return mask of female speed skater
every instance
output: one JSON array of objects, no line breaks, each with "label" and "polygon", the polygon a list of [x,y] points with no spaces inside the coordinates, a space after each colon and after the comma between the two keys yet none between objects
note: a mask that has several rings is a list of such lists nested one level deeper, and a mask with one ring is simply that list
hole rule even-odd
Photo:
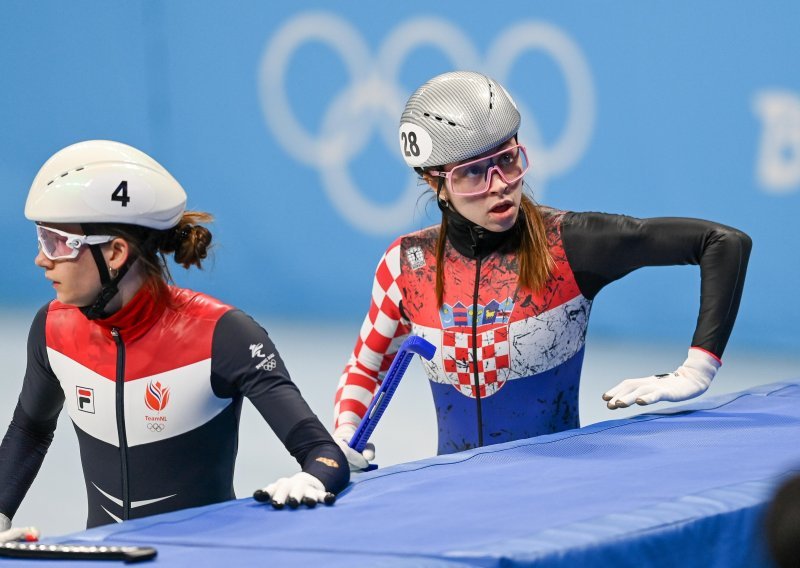
[{"label": "female speed skater", "polygon": [[201,266],[211,242],[210,214],[186,210],[187,196],[180,184],[153,158],[134,148],[117,142],[94,140],[68,146],[51,157],[41,168],[30,189],[24,213],[35,225],[40,249],[34,261],[54,287],[56,299],[40,308],[29,330],[27,366],[14,416],[0,447],[0,538],[19,538],[10,522],[37,474],[52,439],[60,411],[65,405],[78,436],[88,502],[88,527],[234,499],[233,478],[242,400],[248,397],[303,470],[255,493],[278,508],[327,502],[347,484],[350,475],[345,457],[301,396],[267,332],[244,312],[202,293],[173,286],[164,255],[171,255],[182,267]]},{"label": "female speed skater", "polygon": [[335,400],[335,437],[354,471],[364,469],[374,457],[374,447],[359,453],[346,446],[402,341],[409,334],[421,335],[438,348],[432,361],[422,361],[431,385],[438,423],[438,452],[442,454],[579,427],[578,392],[589,313],[595,297],[606,285],[643,266],[700,265],[701,301],[697,324],[685,361],[670,373],[622,381],[602,395],[610,409],[689,399],[703,394],[716,374],[739,307],[752,240],[739,230],[709,221],[689,218],[638,218],[604,213],[562,211],[536,204],[522,187],[530,163],[525,146],[518,136],[521,115],[508,92],[494,80],[480,73],[456,71],[436,76],[411,94],[400,119],[399,140],[403,158],[431,189],[442,213],[441,224],[398,237],[381,258],[373,281],[371,304],[354,349],[339,382]]}]

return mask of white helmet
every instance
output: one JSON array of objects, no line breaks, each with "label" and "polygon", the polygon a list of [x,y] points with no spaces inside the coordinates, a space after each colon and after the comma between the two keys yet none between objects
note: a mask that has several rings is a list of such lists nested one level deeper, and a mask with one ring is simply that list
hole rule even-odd
[{"label": "white helmet", "polygon": [[25,207],[25,218],[34,221],[56,223],[123,223],[143,226],[155,229],[165,229],[175,226],[185,211],[186,193],[178,182],[156,161],[140,150],[118,142],[102,140],[90,140],[71,145],[59,151],[46,161],[37,174],[30,189]]},{"label": "white helmet", "polygon": [[517,133],[521,119],[516,105],[504,88],[491,78],[477,72],[458,71],[441,74],[431,79],[414,92],[409,99],[402,114],[399,132],[401,149],[404,159],[409,166],[423,168],[448,164],[478,155],[495,147],[509,139]]}]

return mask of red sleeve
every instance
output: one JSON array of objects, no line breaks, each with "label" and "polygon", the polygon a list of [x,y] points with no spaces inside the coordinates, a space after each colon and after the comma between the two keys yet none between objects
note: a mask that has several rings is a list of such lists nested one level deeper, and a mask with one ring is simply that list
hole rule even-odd
[{"label": "red sleeve", "polygon": [[402,295],[399,281],[401,277],[400,258],[400,239],[397,239],[388,249],[378,264],[375,275],[369,312],[363,321],[358,340],[340,379],[336,393],[334,414],[335,428],[347,424],[358,425],[363,417],[371,400],[403,341],[410,332],[410,323],[402,317],[400,306]]}]

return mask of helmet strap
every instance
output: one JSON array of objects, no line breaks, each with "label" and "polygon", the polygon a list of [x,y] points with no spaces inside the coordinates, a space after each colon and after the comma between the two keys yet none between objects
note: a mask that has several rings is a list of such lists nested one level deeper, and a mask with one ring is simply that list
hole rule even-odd
[{"label": "helmet strap", "polygon": [[442,212],[445,213],[450,209],[448,201],[442,198],[441,194],[444,184],[444,178],[440,177],[438,180],[438,184],[436,193],[436,197],[437,205]]},{"label": "helmet strap", "polygon": [[91,305],[80,308],[81,312],[90,320],[101,319],[111,316],[105,310],[108,303],[115,297],[119,290],[118,285],[129,269],[130,263],[130,258],[117,270],[114,277],[111,276],[101,249],[101,245],[89,245],[90,250],[97,266],[100,277],[102,287],[100,292]]}]

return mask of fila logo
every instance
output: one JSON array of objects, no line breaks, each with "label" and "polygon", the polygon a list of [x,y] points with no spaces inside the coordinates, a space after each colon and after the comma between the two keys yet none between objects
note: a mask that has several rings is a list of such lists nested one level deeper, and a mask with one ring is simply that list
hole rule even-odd
[{"label": "fila logo", "polygon": [[77,406],[80,411],[94,414],[95,412],[93,389],[88,387],[76,386],[76,390]]}]

